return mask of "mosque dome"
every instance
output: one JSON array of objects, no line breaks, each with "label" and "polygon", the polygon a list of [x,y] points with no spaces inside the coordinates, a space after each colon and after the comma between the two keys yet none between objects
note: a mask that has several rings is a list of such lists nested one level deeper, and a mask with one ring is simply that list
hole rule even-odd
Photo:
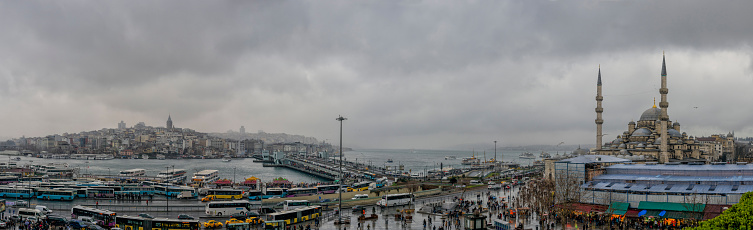
[{"label": "mosque dome", "polygon": [[674,121],[673,126],[680,126],[680,123],[679,122],[675,122]]},{"label": "mosque dome", "polygon": [[661,113],[661,109],[654,107],[652,107],[643,112],[643,113],[641,116],[639,121],[653,121],[658,120]]},{"label": "mosque dome", "polygon": [[647,136],[651,136],[652,132],[649,129],[645,128],[640,128],[636,130],[632,133],[632,136],[639,137]]},{"label": "mosque dome", "polygon": [[635,125],[636,123],[634,121],[630,121],[629,124],[630,125]]},{"label": "mosque dome", "polygon": [[672,137],[682,137],[682,134],[678,131],[674,129],[668,129],[667,131],[669,136]]},{"label": "mosque dome", "polygon": [[620,144],[618,147],[618,148],[623,149],[627,148],[625,147],[627,146],[623,143],[624,144]]}]

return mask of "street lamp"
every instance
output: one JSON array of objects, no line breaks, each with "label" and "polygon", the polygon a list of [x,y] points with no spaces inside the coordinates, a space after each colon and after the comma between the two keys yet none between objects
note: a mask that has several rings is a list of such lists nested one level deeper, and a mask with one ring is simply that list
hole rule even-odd
[{"label": "street lamp", "polygon": [[237,183],[236,182],[236,167],[233,167],[233,184]]},{"label": "street lamp", "polygon": [[340,142],[339,146],[340,150],[339,149],[340,157],[340,161],[339,165],[340,169],[340,185],[338,189],[339,199],[338,198],[339,203],[338,212],[338,219],[337,223],[343,223],[342,216],[342,188],[343,182],[344,176],[343,178],[342,161],[343,157],[342,146],[342,125],[343,121],[348,119],[341,116],[335,119],[340,122]]},{"label": "street lamp", "polygon": [[497,142],[495,139],[494,144],[494,153],[495,155],[494,160],[495,161],[494,164],[495,162],[495,166],[498,161],[497,154],[497,150],[496,146]]}]

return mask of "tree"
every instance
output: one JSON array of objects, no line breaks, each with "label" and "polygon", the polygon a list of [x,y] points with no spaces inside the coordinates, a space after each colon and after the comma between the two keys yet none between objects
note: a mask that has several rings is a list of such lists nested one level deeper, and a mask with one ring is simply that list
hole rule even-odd
[{"label": "tree", "polygon": [[688,228],[695,230],[728,229],[753,229],[753,212],[753,192],[748,192],[742,196],[739,203],[734,205],[720,215],[712,219],[701,222],[699,226],[694,228]]},{"label": "tree", "polygon": [[453,184],[457,183],[457,178],[455,177],[453,177],[449,179],[449,181],[452,185]]}]

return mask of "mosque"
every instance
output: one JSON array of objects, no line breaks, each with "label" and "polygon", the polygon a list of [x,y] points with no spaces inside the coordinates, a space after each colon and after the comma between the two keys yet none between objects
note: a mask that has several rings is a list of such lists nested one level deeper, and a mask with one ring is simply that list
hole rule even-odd
[{"label": "mosque", "polygon": [[597,85],[596,108],[597,117],[595,121],[597,126],[596,147],[591,153],[597,155],[630,156],[640,156],[647,161],[658,161],[659,163],[700,161],[707,162],[716,161],[717,156],[713,156],[705,151],[701,151],[702,144],[692,136],[688,136],[685,132],[681,132],[681,125],[677,122],[672,123],[667,113],[668,105],[667,98],[668,90],[665,58],[663,55],[661,75],[661,87],[659,91],[661,95],[661,101],[658,109],[655,103],[652,107],[644,111],[637,122],[632,121],[628,123],[627,130],[610,142],[602,143],[602,126],[603,122],[602,115],[603,109],[601,105],[603,100],[601,74],[599,69]]}]

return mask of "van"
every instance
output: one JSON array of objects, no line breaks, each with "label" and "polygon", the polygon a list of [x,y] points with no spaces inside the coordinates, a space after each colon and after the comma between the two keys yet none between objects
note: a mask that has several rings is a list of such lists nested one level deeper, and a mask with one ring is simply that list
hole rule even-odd
[{"label": "van", "polygon": [[471,180],[470,183],[472,185],[478,185],[482,184],[480,181],[476,180]]},{"label": "van", "polygon": [[39,220],[42,219],[46,219],[46,215],[42,211],[35,209],[23,208],[19,208],[18,210],[18,214],[20,218],[24,219],[28,219],[29,217],[33,217]]},{"label": "van", "polygon": [[357,194],[352,198],[353,200],[360,199],[369,198],[369,195],[367,194]]},{"label": "van", "polygon": [[38,205],[34,207],[36,208],[35,209],[39,210],[46,214],[48,214],[52,213],[52,210],[48,209],[46,206]]}]

